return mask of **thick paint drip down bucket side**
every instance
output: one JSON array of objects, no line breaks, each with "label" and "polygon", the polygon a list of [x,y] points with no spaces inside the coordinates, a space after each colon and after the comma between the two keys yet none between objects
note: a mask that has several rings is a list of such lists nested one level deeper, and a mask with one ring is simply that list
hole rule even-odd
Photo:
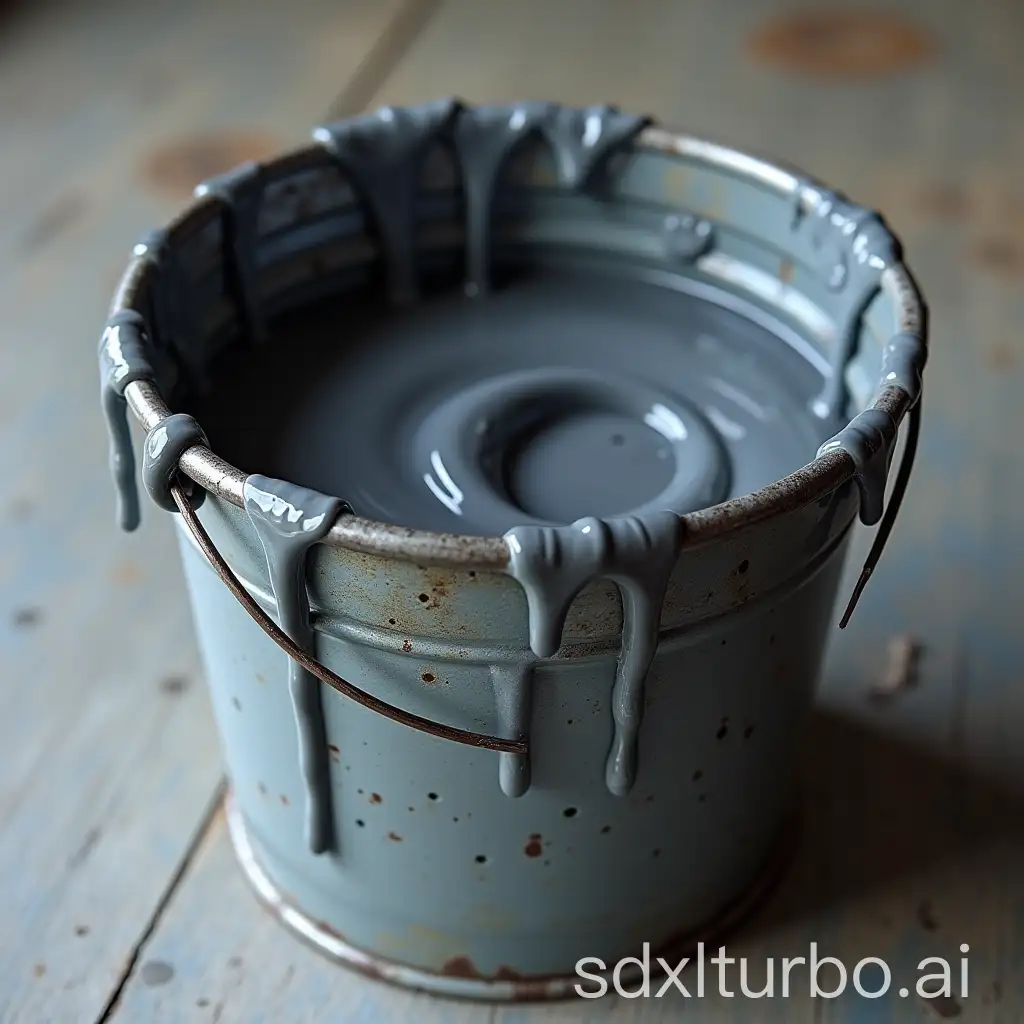
[{"label": "thick paint drip down bucket side", "polygon": [[[139,519],[127,410],[146,427],[142,480],[157,505],[175,514],[195,624],[232,787],[228,815],[239,861],[263,901],[294,931],[340,961],[389,980],[443,994],[491,999],[544,999],[573,993],[577,962],[716,940],[758,901],[795,838],[799,742],[830,630],[847,541],[858,517],[886,537],[912,462],[925,351],[924,306],[882,219],[792,171],[612,110],[533,103],[478,109],[447,101],[369,115],[316,130],[313,145],[207,183],[178,220],[138,244],[99,346],[121,525],[133,530]],[[904,417],[910,427],[887,505],[885,488]]]}]

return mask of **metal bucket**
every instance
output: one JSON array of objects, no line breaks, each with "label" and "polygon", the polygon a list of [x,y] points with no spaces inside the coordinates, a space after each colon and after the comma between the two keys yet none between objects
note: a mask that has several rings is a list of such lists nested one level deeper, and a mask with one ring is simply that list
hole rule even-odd
[{"label": "metal bucket", "polygon": [[[231,785],[228,822],[240,863],[259,895],[289,927],[332,957],[378,977],[443,994],[494,999],[550,998],[572,993],[580,958],[599,957],[609,966],[648,943],[664,951],[719,937],[767,889],[795,832],[797,753],[830,625],[845,550],[854,519],[881,526],[862,585],[892,525],[913,459],[925,349],[924,307],[882,220],[789,169],[602,108],[579,111],[539,103],[483,110],[439,102],[409,111],[388,110],[316,131],[314,145],[199,187],[196,202],[166,229],[140,243],[114,301],[99,353],[124,528],[138,523],[126,407],[148,431],[142,471],[153,499],[176,515],[195,623]],[[820,369],[819,409],[847,423],[804,468],[755,491],[680,516],[653,564],[665,567],[651,649],[628,679],[639,613],[622,567],[597,557],[563,590],[570,605],[561,633],[540,638],[536,583],[517,561],[517,537],[429,533],[361,518],[337,500],[243,473],[212,452],[197,422],[179,411],[209,384],[209,367],[242,336],[259,345],[272,315],[328,293],[347,292],[352,303],[382,266],[395,301],[411,299],[419,266],[448,259],[475,285],[490,253],[515,245],[556,262],[573,250],[644,264],[702,298],[763,324]],[[424,148],[440,138],[459,161],[471,136],[492,167],[484,189],[420,173]],[[886,480],[901,421],[910,413],[901,467],[883,516]],[[419,240],[403,240],[397,211],[415,210]],[[470,238],[464,219],[487,208],[487,233]],[[515,131],[542,144],[512,145]],[[548,535],[568,545],[568,525]]]}]

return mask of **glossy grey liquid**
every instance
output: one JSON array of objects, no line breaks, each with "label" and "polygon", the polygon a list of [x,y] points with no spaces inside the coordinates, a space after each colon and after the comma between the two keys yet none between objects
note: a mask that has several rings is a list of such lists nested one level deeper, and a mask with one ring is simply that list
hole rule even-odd
[{"label": "glossy grey liquid", "polygon": [[[314,634],[309,619],[309,602],[306,587],[306,558],[309,548],[325,536],[343,505],[341,501],[289,483],[259,475],[250,475],[244,483],[245,511],[261,542],[266,558],[280,626],[294,642],[313,655]],[[305,817],[307,842],[313,854],[321,854],[332,848],[330,772],[319,681],[296,662],[288,659],[289,683],[298,734],[300,764],[306,788]]]},{"label": "glossy grey liquid", "polygon": [[520,524],[565,525],[584,515],[621,515],[649,507],[683,513],[762,487],[809,462],[830,430],[807,410],[821,386],[821,376],[795,351],[760,325],[691,295],[623,275],[568,269],[539,275],[524,274],[482,299],[468,299],[454,291],[399,310],[385,303],[327,306],[288,317],[276,327],[277,342],[245,353],[224,366],[209,399],[194,410],[219,454],[245,469],[259,469],[321,491],[345,495],[357,513],[416,528],[499,535]]}]

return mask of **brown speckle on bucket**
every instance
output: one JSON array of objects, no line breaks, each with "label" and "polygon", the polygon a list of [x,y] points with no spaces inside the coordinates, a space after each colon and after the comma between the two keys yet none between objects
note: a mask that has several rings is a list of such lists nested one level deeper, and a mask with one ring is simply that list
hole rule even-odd
[{"label": "brown speckle on bucket", "polygon": [[282,794],[280,796],[280,802],[287,807],[290,803],[289,799],[286,795]]},{"label": "brown speckle on bucket", "polygon": [[839,79],[865,79],[903,71],[924,63],[934,55],[935,45],[929,34],[921,27],[896,15],[879,12],[809,10],[778,17],[763,26],[750,37],[749,48],[756,61],[776,69],[808,77]]},{"label": "brown speckle on bucket", "polygon": [[703,776],[703,770],[698,769],[693,773],[692,780],[696,782],[700,780]]},{"label": "brown speckle on bucket", "polygon": [[750,725],[745,728],[743,736],[744,736],[744,739],[749,739],[752,735],[754,731],[754,726]]},{"label": "brown speckle on bucket", "polygon": [[77,925],[74,929],[74,934],[78,937],[83,937],[89,934],[90,928],[86,925]]},{"label": "brown speckle on bucket", "polygon": [[232,704],[237,711],[242,711],[242,706],[239,700],[236,696],[232,696]]},{"label": "brown speckle on bucket", "polygon": [[410,639],[405,639],[402,646],[402,650],[407,653],[412,651],[412,643]]},{"label": "brown speckle on bucket", "polygon": [[266,796],[267,792],[267,786],[262,782],[258,782],[257,787],[259,792],[262,796]]},{"label": "brown speckle on bucket", "polygon": [[720,740],[726,737],[728,730],[728,726],[723,723],[720,727],[716,734],[716,738]]},{"label": "brown speckle on bucket", "polygon": [[388,831],[387,837],[390,841],[397,842],[403,842],[402,837],[397,834],[393,831]]},{"label": "brown speckle on bucket", "polygon": [[331,758],[335,761],[339,760],[340,754],[340,749],[337,745],[333,744],[328,744],[328,750]]},{"label": "brown speckle on bucket", "polygon": [[532,834],[525,845],[524,852],[527,857],[534,858],[539,857],[542,853],[541,834]]},{"label": "brown speckle on bucket", "polygon": [[421,676],[422,681],[428,684],[432,684],[437,680],[434,674],[430,672],[423,672]]},{"label": "brown speckle on bucket", "polygon": [[382,798],[380,794],[375,792],[370,794],[369,802],[373,804],[378,804],[382,803]]}]

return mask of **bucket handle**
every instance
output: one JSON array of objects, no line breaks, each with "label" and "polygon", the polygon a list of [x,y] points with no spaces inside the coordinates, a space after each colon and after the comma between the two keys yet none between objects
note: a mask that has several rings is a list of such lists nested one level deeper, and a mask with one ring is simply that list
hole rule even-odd
[{"label": "bucket handle", "polygon": [[190,499],[178,482],[171,482],[170,493],[191,535],[217,574],[243,607],[272,641],[305,670],[346,697],[379,714],[407,727],[444,739],[470,746],[519,755],[528,754],[528,743],[522,739],[507,739],[464,730],[432,721],[389,704],[349,683],[303,651],[259,606],[243,586],[216,547],[198,517]]},{"label": "bucket handle", "polygon": [[920,431],[922,398],[920,394],[909,410],[906,440],[902,454],[900,464],[890,497],[875,537],[839,625],[839,629],[845,629],[872,574],[879,561],[898,514],[913,467]]}]

